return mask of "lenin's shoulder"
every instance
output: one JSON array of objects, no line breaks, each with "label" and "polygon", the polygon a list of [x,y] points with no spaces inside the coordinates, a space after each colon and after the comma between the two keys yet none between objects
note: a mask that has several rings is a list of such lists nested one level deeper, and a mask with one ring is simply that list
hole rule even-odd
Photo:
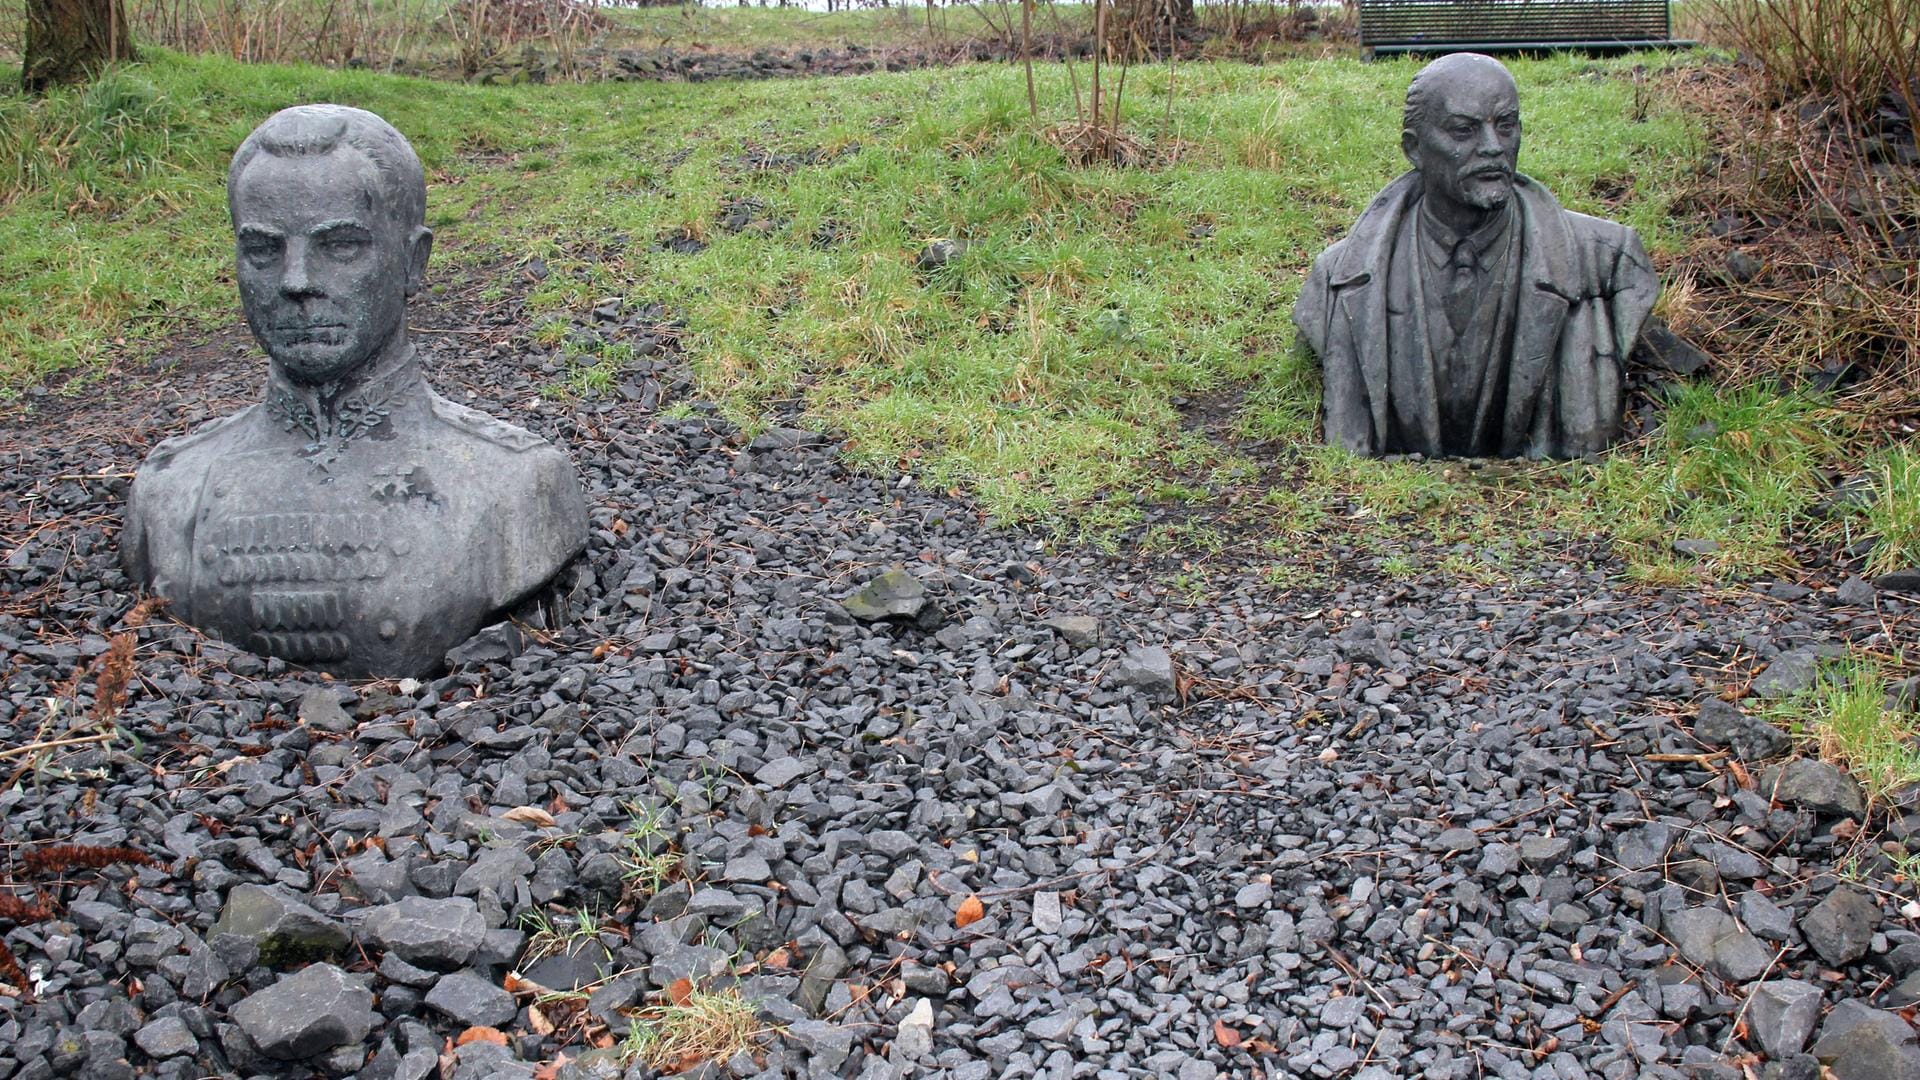
[{"label": "lenin's shoulder", "polygon": [[1627,225],[1563,208],[1560,212],[1568,232],[1582,245],[1590,249],[1605,252],[1619,252],[1639,249],[1641,245],[1636,232]]}]

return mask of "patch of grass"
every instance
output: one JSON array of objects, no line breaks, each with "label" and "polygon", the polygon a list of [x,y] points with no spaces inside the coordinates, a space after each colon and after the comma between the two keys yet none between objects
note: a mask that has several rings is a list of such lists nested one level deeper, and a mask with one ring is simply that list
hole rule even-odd
[{"label": "patch of grass", "polygon": [[[145,216],[72,214],[50,185],[16,199],[0,217],[0,379],[15,387],[73,367],[96,369],[120,337],[138,352],[184,324],[234,319],[221,166],[253,123],[292,101],[327,99],[374,109],[410,136],[427,164],[437,252],[460,264],[540,250],[553,272],[529,298],[536,315],[575,309],[597,296],[646,296],[686,318],[685,348],[702,390],[736,422],[756,422],[767,402],[801,397],[820,425],[846,432],[857,460],[878,469],[910,461],[929,483],[967,488],[993,515],[1079,531],[1127,523],[1180,428],[1171,397],[1231,381],[1250,383],[1256,423],[1266,436],[1307,440],[1317,392],[1310,365],[1294,354],[1287,312],[1309,260],[1398,170],[1398,103],[1415,65],[1315,61],[1136,68],[1129,79],[1130,124],[1148,140],[1180,140],[1179,162],[1160,169],[1073,168],[1040,134],[1073,97],[1062,65],[1037,67],[1042,118],[1027,118],[1024,75],[1016,66],[982,65],[835,79],[746,83],[473,87],[346,71],[237,64],[160,52],[129,72],[153,85],[171,111],[164,175],[114,179],[116,205],[166,199],[174,209]],[[1583,196],[1600,177],[1634,177],[1620,210],[1658,247],[1679,242],[1664,213],[1695,137],[1679,108],[1658,108],[1645,123],[1622,124],[1634,101],[1628,64],[1562,58],[1516,63],[1530,113],[1525,167],[1564,190],[1575,209],[1610,209]],[[729,201],[751,197],[765,204],[772,231],[729,233],[716,224]],[[914,269],[917,251],[935,236],[969,240],[968,252],[931,275]],[[824,153],[818,165],[757,171],[741,161],[747,145],[785,154]],[[710,246],[694,255],[655,250],[655,240],[675,228],[703,235]],[[840,226],[840,241],[818,248],[809,239],[829,219]],[[70,107],[7,101],[9,111]]]},{"label": "patch of grass", "polygon": [[1394,554],[1383,559],[1380,566],[1381,573],[1391,579],[1406,580],[1419,576],[1420,566],[1415,560],[1403,554]]},{"label": "patch of grass", "polygon": [[1330,580],[1326,573],[1298,562],[1282,561],[1266,565],[1260,571],[1260,578],[1264,584],[1284,592],[1290,592],[1328,587]]},{"label": "patch of grass", "polygon": [[1883,451],[1869,465],[1868,473],[1873,485],[1873,498],[1862,510],[1865,529],[1876,541],[1868,563],[1869,572],[1879,574],[1920,566],[1920,451],[1902,445]]},{"label": "patch of grass", "polygon": [[603,916],[586,909],[552,914],[542,908],[534,908],[521,913],[520,922],[529,933],[523,960],[527,963],[569,952],[591,942],[597,942],[603,923]]},{"label": "patch of grass", "polygon": [[1761,710],[1761,715],[1807,741],[1823,759],[1844,765],[1872,798],[1884,798],[1920,783],[1920,716],[1890,707],[1887,668],[1869,658],[1852,657],[1823,664],[1811,689]]},{"label": "patch of grass", "polygon": [[[798,49],[844,48],[851,45],[874,49],[928,40],[927,11],[912,7],[850,9],[836,12],[802,12],[780,8],[684,4],[673,6],[606,9],[618,28],[622,44],[744,51],[775,48]],[[943,7],[933,11],[933,32],[938,40],[978,33],[985,28],[971,13]]]},{"label": "patch of grass", "polygon": [[629,821],[621,836],[622,853],[619,858],[625,871],[624,878],[628,890],[641,898],[652,896],[685,872],[685,858],[673,848],[671,835],[666,831],[664,814],[658,808],[636,801],[627,804]]},{"label": "patch of grass", "polygon": [[624,1059],[667,1072],[677,1072],[703,1061],[722,1061],[752,1047],[770,1031],[759,1023],[755,1007],[735,989],[709,990],[695,987],[685,993],[680,1000],[650,1007],[636,1015],[621,1048]]},{"label": "patch of grass", "polygon": [[1642,579],[1670,583],[1685,566],[1673,560],[1672,543],[1680,539],[1712,540],[1722,547],[1704,560],[1709,567],[1766,568],[1791,564],[1786,542],[1793,531],[1806,523],[1809,509],[1828,490],[1824,470],[1836,460],[1842,447],[1841,419],[1827,401],[1759,384],[1725,389],[1693,383],[1680,385],[1668,397],[1662,428],[1637,450],[1613,454],[1603,464],[1575,473],[1575,496],[1584,497],[1589,527],[1621,541]]},{"label": "patch of grass", "polygon": [[[0,393],[73,371],[97,378],[110,357],[154,350],[183,328],[236,323],[222,166],[246,132],[277,107],[326,99],[373,109],[410,136],[428,168],[438,283],[469,267],[542,258],[551,271],[527,298],[540,343],[565,346],[568,315],[607,295],[661,302],[687,323],[681,342],[702,393],[736,424],[760,424],[771,401],[803,400],[811,426],[845,434],[856,463],[967,491],[994,517],[1100,539],[1134,523],[1150,499],[1205,503],[1249,466],[1183,428],[1172,398],[1230,386],[1247,391],[1233,434],[1292,467],[1295,482],[1269,496],[1271,528],[1284,537],[1352,526],[1384,542],[1419,530],[1453,543],[1474,529],[1514,538],[1542,527],[1615,537],[1636,578],[1658,584],[1785,563],[1849,431],[1827,401],[1759,389],[1680,387],[1659,432],[1598,462],[1526,468],[1514,481],[1483,482],[1446,465],[1360,460],[1313,444],[1318,371],[1296,344],[1287,314],[1309,262],[1404,165],[1396,148],[1400,99],[1417,63],[1322,60],[1136,68],[1129,77],[1130,129],[1150,142],[1181,145],[1174,163],[1151,169],[1077,168],[1041,136],[1071,108],[1065,68],[1037,66],[1042,117],[1028,118],[1023,72],[1006,65],[724,85],[659,83],[482,87],[304,67],[254,66],[157,50],[99,83],[34,102],[0,96]],[[1693,228],[1670,213],[1704,144],[1683,103],[1647,93],[1633,68],[1687,59],[1515,60],[1529,127],[1521,165],[1577,209],[1632,223],[1658,255],[1679,252]],[[1886,456],[1882,497],[1860,519],[1887,565],[1916,551],[1912,453]],[[695,41],[733,25],[752,41],[766,12],[730,9],[617,12]],[[622,357],[596,348],[574,350],[552,394],[588,396],[615,385]],[[1218,534],[1198,526],[1149,539],[1165,552],[1218,552]],[[916,255],[933,238],[966,239],[967,251],[931,273],[916,269]],[[1672,556],[1673,538],[1716,539],[1723,551],[1697,564]],[[751,198],[765,226],[729,232],[723,209]],[[756,169],[747,148],[816,163]],[[659,239],[676,232],[708,245],[692,255],[662,249]],[[662,417],[697,415],[678,401]],[[848,15],[883,22],[900,12]]]}]

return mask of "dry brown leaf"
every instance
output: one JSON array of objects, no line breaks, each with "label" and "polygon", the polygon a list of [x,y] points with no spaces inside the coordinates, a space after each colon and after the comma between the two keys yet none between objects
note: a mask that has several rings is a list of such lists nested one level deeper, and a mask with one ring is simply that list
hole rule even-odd
[{"label": "dry brown leaf", "polygon": [[1213,1025],[1213,1033],[1216,1040],[1222,1047],[1231,1048],[1238,1047],[1243,1041],[1243,1037],[1237,1029],[1216,1018]]},{"label": "dry brown leaf", "polygon": [[507,1036],[497,1029],[489,1026],[472,1026],[461,1032],[455,1041],[455,1046],[463,1046],[476,1042],[486,1042],[502,1046],[507,1045]]},{"label": "dry brown leaf", "polygon": [[982,902],[975,894],[970,894],[960,905],[954,916],[954,923],[957,928],[964,928],[985,917],[985,910]]},{"label": "dry brown leaf", "polygon": [[693,986],[690,980],[684,977],[676,980],[665,989],[668,999],[675,1005],[685,1005],[693,993]]},{"label": "dry brown leaf", "polygon": [[538,828],[549,828],[555,826],[555,818],[545,810],[535,806],[519,806],[502,813],[503,818]]},{"label": "dry brown leaf", "polygon": [[555,1031],[555,1026],[545,1015],[537,1004],[529,1007],[528,1014],[529,1026],[535,1034],[543,1036],[551,1035]]}]

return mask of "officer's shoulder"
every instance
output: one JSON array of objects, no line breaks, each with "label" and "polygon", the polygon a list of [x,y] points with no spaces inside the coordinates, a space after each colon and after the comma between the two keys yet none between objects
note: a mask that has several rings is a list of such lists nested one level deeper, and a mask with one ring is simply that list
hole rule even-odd
[{"label": "officer's shoulder", "polygon": [[256,404],[202,424],[191,431],[162,441],[151,450],[140,467],[141,474],[156,472],[199,459],[219,441],[238,432],[260,407]]},{"label": "officer's shoulder", "polygon": [[483,412],[449,400],[436,393],[430,397],[432,414],[437,420],[462,433],[516,454],[534,451],[544,447],[551,448],[551,444],[540,436]]}]

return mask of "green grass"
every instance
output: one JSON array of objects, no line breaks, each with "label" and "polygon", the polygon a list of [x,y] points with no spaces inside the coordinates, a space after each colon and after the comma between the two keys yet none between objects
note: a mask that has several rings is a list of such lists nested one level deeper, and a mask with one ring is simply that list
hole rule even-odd
[{"label": "green grass", "polygon": [[[688,322],[683,343],[702,390],[734,421],[757,425],[769,401],[801,397],[817,423],[847,434],[853,457],[874,468],[914,467],[930,484],[967,490],[994,516],[1097,537],[1135,520],[1146,502],[1204,503],[1255,465],[1181,426],[1173,397],[1229,387],[1245,392],[1235,427],[1301,480],[1267,515],[1284,536],[1335,526],[1476,541],[1545,526],[1615,536],[1650,580],[1781,562],[1845,430],[1821,402],[1743,391],[1683,390],[1662,433],[1595,464],[1535,467],[1487,482],[1445,467],[1357,460],[1313,445],[1318,373],[1296,345],[1287,314],[1307,264],[1403,166],[1396,147],[1400,100],[1415,63],[1321,59],[1136,68],[1128,82],[1128,127],[1167,156],[1153,169],[1073,168],[1041,130],[1073,115],[1066,69],[1039,65],[1040,122],[1029,120],[1021,70],[994,64],[810,81],[485,87],[298,66],[256,66],[149,50],[150,61],[38,103],[0,96],[0,393],[68,374],[98,380],[113,356],[157,350],[186,330],[237,323],[223,191],[225,160],[247,131],[276,107],[326,99],[376,110],[411,137],[430,173],[429,222],[438,236],[432,282],[540,257],[553,271],[532,293],[528,331],[548,345],[566,343],[560,317],[608,296],[663,303]],[[1694,229],[1670,211],[1703,147],[1693,116],[1660,94],[1636,123],[1635,61],[1565,57],[1515,63],[1529,124],[1521,163],[1572,207],[1632,223],[1656,253],[1676,253]],[[618,350],[578,349],[548,393],[590,396],[618,383]],[[700,33],[769,34],[774,13],[713,9],[694,15]],[[1895,551],[1913,548],[1911,502],[1889,496],[1871,523]],[[739,159],[744,146],[828,158],[790,171],[751,171]],[[729,234],[719,226],[723,205],[757,198],[771,227]],[[941,236],[969,241],[965,254],[931,274],[914,269],[916,252]],[[1667,547],[1682,532],[1722,541],[1722,561],[1676,562]],[[675,229],[710,244],[694,256],[655,249]],[[1212,546],[1217,533],[1195,527],[1157,541]],[[809,240],[828,221],[844,239],[823,250]],[[1902,491],[1912,491],[1912,457],[1894,461]],[[620,16],[672,21],[678,9]]]},{"label": "green grass", "polygon": [[[851,45],[874,49],[925,42],[929,33],[925,7],[866,8],[834,12],[810,12],[779,8],[682,6],[606,10],[623,35],[638,44],[656,43],[683,50],[702,49],[727,50],[841,48]],[[934,12],[932,31],[936,38],[985,35],[986,26],[970,12],[943,7]]]},{"label": "green grass", "polygon": [[1868,475],[1873,484],[1873,499],[1862,509],[1863,528],[1876,542],[1868,563],[1870,572],[1878,574],[1920,566],[1920,451],[1903,446],[1882,451],[1869,465]]},{"label": "green grass", "polygon": [[1721,550],[1706,559],[1709,569],[1790,565],[1786,539],[1807,522],[1809,510],[1826,490],[1822,472],[1841,454],[1844,417],[1823,400],[1759,385],[1722,390],[1698,383],[1684,385],[1668,397],[1663,425],[1638,454],[1620,453],[1581,475],[1576,491],[1590,509],[1593,524],[1643,553],[1641,569],[1657,580],[1685,565],[1665,555],[1675,539],[1704,539],[1721,544]]},{"label": "green grass", "polygon": [[1920,783],[1920,716],[1888,706],[1888,669],[1868,658],[1856,656],[1823,664],[1813,688],[1766,708],[1759,714],[1801,738],[1824,759],[1845,766],[1873,799],[1884,798]]}]

